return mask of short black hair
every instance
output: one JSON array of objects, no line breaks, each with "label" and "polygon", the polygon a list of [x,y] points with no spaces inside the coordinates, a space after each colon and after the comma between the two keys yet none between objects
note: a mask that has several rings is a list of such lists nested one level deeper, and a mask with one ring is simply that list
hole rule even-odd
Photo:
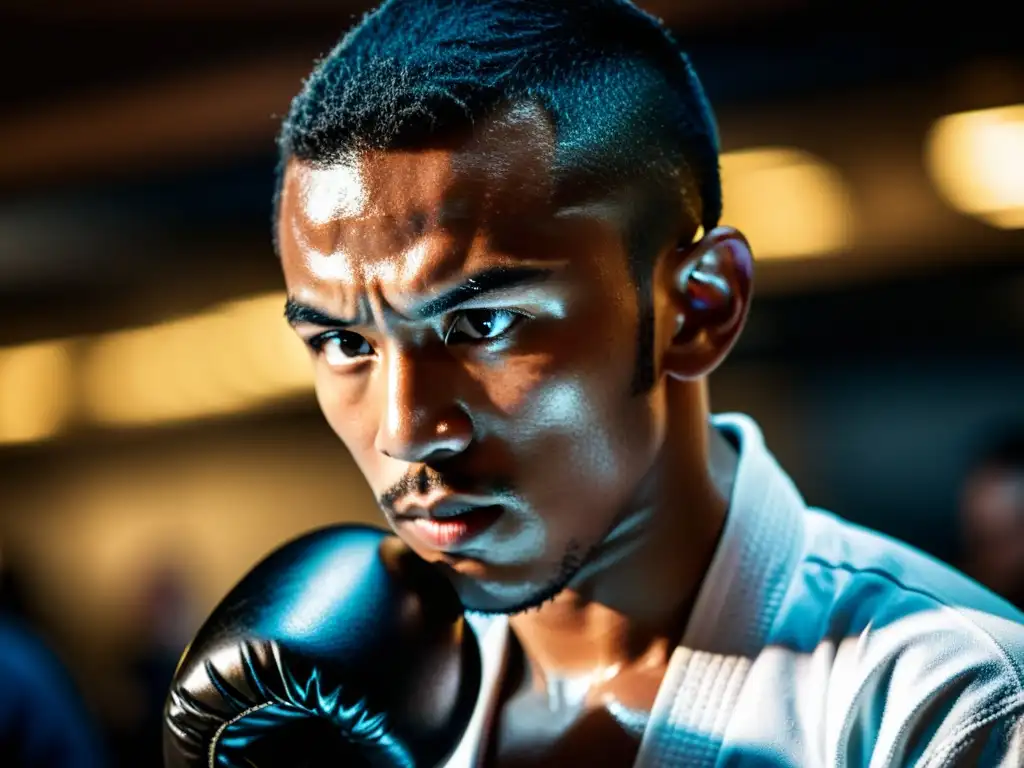
[{"label": "short black hair", "polygon": [[[631,270],[641,301],[641,359],[653,352],[653,317],[650,266],[658,248],[679,230],[682,216],[708,231],[718,224],[722,209],[717,128],[701,85],[689,61],[662,23],[626,0],[389,0],[364,17],[316,67],[294,100],[280,133],[273,224],[276,236],[279,197],[286,164],[292,157],[320,167],[337,163],[360,151],[419,148],[468,128],[505,105],[536,101],[552,120],[556,138],[555,173],[581,174],[609,187],[638,182],[646,192],[647,210],[638,211],[627,235]],[[644,392],[654,383],[653,361],[646,359],[634,388]]]}]

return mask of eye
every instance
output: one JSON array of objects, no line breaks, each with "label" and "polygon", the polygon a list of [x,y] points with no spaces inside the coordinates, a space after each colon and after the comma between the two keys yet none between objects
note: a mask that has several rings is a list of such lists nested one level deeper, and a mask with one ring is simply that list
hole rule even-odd
[{"label": "eye", "polygon": [[355,333],[347,331],[330,331],[311,338],[307,343],[318,355],[322,356],[327,364],[332,367],[341,367],[350,366],[367,356],[373,354],[373,349],[365,338]]},{"label": "eye", "polygon": [[489,340],[498,338],[506,333],[525,317],[521,313],[505,310],[481,309],[477,310],[466,310],[459,314],[458,318],[450,327],[445,339],[446,343],[458,343],[462,341],[470,341]]}]

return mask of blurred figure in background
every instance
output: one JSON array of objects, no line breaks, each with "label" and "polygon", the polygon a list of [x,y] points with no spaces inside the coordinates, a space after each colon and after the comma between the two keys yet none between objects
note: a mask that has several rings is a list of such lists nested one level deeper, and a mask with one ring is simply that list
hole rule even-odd
[{"label": "blurred figure in background", "polygon": [[164,702],[178,661],[188,642],[198,628],[192,592],[186,579],[173,563],[173,557],[157,561],[142,582],[134,625],[135,631],[123,653],[128,679],[125,693],[132,705],[121,709],[127,716],[109,729],[115,764],[124,768],[162,765],[162,719]]},{"label": "blurred figure in background", "polygon": [[1024,609],[1024,426],[1018,425],[1011,429],[1004,429],[977,458],[967,474],[960,501],[960,522],[963,544],[963,569],[971,576],[1019,607]]},{"label": "blurred figure in background", "polygon": [[0,764],[12,768],[97,768],[105,764],[97,731],[71,679],[60,662],[26,621],[22,594],[14,592],[3,593],[3,587],[20,584],[9,564],[5,565],[0,551],[0,572],[5,576],[0,581]]}]

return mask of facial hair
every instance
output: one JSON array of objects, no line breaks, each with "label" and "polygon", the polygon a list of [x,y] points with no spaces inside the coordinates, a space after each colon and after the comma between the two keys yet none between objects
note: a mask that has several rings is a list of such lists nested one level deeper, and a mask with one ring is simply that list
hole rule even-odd
[{"label": "facial hair", "polygon": [[546,585],[519,602],[497,608],[475,608],[469,604],[465,606],[467,613],[484,616],[512,616],[538,609],[555,598],[566,589],[586,562],[589,551],[585,555],[580,542],[573,540],[568,545],[556,573]]},{"label": "facial hair", "polygon": [[489,616],[499,615],[512,616],[541,608],[575,583],[581,583],[597,573],[628,557],[641,543],[654,510],[649,506],[638,510],[628,508],[615,519],[608,533],[586,550],[578,540],[570,540],[554,577],[544,586],[522,601],[498,608],[478,608],[466,604],[466,612]]}]

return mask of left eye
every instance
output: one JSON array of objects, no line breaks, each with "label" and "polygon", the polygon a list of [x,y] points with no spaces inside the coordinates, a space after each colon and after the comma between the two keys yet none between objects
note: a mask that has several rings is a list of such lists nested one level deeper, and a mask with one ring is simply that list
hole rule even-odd
[{"label": "left eye", "polygon": [[[506,333],[524,317],[520,314],[509,310],[481,310],[465,310],[451,326],[445,340],[450,343],[465,340],[473,341],[495,339]],[[463,336],[463,339],[453,338],[453,335]]]}]

